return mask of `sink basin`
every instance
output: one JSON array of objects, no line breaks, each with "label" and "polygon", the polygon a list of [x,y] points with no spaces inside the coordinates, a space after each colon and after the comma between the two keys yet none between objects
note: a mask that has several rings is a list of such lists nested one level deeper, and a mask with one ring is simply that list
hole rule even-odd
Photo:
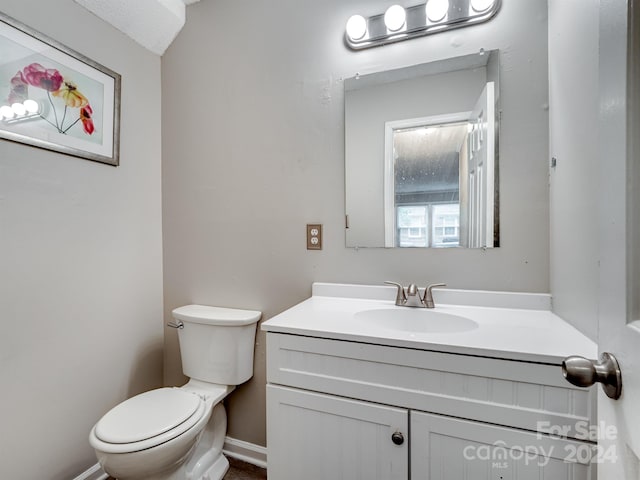
[{"label": "sink basin", "polygon": [[427,309],[403,307],[396,308],[378,309],[360,311],[354,314],[354,319],[358,321],[363,322],[372,327],[384,328],[390,330],[415,333],[449,333],[469,331],[478,328],[478,324],[472,320],[461,316],[439,312]]}]

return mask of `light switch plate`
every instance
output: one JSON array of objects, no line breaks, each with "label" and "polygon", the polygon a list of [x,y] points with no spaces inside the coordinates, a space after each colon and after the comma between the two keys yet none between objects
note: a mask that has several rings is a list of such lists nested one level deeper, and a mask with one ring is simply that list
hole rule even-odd
[{"label": "light switch plate", "polygon": [[307,224],[307,250],[322,250],[322,224]]}]

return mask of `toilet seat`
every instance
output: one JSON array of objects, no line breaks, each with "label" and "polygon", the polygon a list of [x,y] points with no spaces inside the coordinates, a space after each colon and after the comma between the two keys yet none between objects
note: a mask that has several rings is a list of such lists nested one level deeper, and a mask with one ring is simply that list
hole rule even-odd
[{"label": "toilet seat", "polygon": [[166,442],[184,433],[193,427],[202,417],[205,413],[205,402],[197,394],[176,388],[159,388],[133,397],[118,405],[104,415],[92,430],[91,441],[94,447],[109,453],[127,453],[151,448]]}]

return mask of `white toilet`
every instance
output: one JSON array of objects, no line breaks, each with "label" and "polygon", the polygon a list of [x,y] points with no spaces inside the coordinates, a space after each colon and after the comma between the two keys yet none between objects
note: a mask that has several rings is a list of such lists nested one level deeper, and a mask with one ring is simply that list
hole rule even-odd
[{"label": "white toilet", "polygon": [[222,453],[226,429],[226,414],[222,401],[235,387],[253,376],[253,361],[256,326],[262,312],[196,305],[191,305],[174,309],[173,314],[178,329],[183,371],[191,380],[181,388],[162,388],[143,393],[127,400],[113,408],[98,421],[90,433],[90,442],[104,471],[118,480],[221,480],[230,465]]}]

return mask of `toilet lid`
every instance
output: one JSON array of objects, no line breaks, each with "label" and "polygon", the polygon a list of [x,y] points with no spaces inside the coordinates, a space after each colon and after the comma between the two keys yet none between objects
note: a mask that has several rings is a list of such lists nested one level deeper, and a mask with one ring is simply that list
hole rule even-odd
[{"label": "toilet lid", "polygon": [[108,443],[119,444],[138,442],[155,437],[186,423],[185,430],[197,422],[198,418],[192,418],[197,411],[202,401],[197,395],[177,388],[160,388],[133,397],[118,405],[111,410],[96,424],[95,433],[98,439]]}]

